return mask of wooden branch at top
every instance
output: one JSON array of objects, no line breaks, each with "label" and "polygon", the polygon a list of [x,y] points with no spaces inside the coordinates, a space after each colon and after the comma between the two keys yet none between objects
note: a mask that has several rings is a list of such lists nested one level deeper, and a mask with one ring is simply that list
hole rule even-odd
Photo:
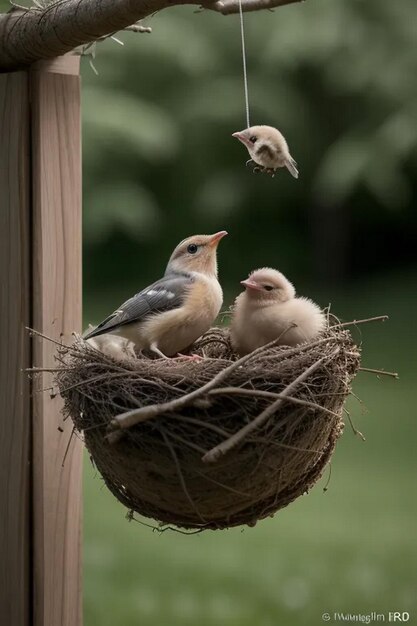
[{"label": "wooden branch at top", "polygon": [[[79,46],[87,44],[136,24],[140,20],[150,16],[159,10],[176,5],[198,5],[225,15],[237,13],[239,9],[238,0],[176,0],[59,0],[43,8],[37,7],[26,10],[14,7],[7,14],[0,14],[0,72],[13,71],[30,65],[39,60],[50,59],[70,52]],[[272,8],[294,3],[302,0],[242,0],[243,11],[252,11]]]}]

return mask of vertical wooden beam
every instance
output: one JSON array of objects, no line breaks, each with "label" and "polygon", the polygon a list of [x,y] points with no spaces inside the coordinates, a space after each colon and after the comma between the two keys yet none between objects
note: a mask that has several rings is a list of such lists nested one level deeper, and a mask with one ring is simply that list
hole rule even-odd
[{"label": "vertical wooden beam", "polygon": [[[62,433],[61,402],[47,394],[32,392],[24,369],[31,366],[50,367],[54,362],[54,345],[36,340],[31,347],[25,327],[30,326],[57,340],[71,341],[71,333],[81,329],[81,150],[79,61],[74,56],[39,65],[30,72],[0,75],[0,466],[0,621],[8,626],[80,626],[82,622],[81,565],[80,531],[81,527],[81,442],[74,437],[64,458],[73,427],[67,421]],[[46,372],[35,386],[46,389],[52,382]]]},{"label": "vertical wooden beam", "polygon": [[31,607],[30,574],[31,557],[30,524],[31,515],[30,496],[30,392],[28,378],[21,370],[30,366],[29,339],[24,327],[30,324],[30,275],[29,271],[30,227],[29,195],[30,187],[29,154],[29,103],[27,74],[23,72],[0,76],[0,521],[0,621],[8,626],[28,626]]},{"label": "vertical wooden beam", "polygon": [[[31,73],[33,215],[33,328],[59,341],[72,342],[71,332],[81,330],[81,135],[79,57],[71,56],[35,66]],[[80,626],[82,619],[82,603],[80,567],[81,495],[82,447],[77,437],[72,437],[72,425],[69,420],[63,425],[60,416],[61,402],[59,398],[51,399],[48,394],[40,393],[33,397],[33,414],[34,574],[34,626]],[[36,339],[33,348],[33,362],[38,367],[50,367],[54,362],[55,346],[50,343]],[[43,374],[41,384],[44,389],[51,385],[50,374]],[[60,432],[57,426],[64,426],[64,431]]]}]

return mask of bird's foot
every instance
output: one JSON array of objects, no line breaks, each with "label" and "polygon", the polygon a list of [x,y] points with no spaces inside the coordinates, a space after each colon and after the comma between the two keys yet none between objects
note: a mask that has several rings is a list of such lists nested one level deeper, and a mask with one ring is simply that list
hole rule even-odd
[{"label": "bird's foot", "polygon": [[[255,164],[253,168],[252,167],[252,172],[256,174],[259,173],[265,173],[269,175],[273,178],[276,174],[276,170],[273,168],[269,168]],[[251,160],[249,161],[248,161],[246,165],[247,165],[252,162],[252,163],[256,163],[255,162]]]},{"label": "bird's foot", "polygon": [[247,166],[251,164],[252,164],[256,163],[252,160],[254,159],[250,159],[248,160],[247,160],[245,165]]}]

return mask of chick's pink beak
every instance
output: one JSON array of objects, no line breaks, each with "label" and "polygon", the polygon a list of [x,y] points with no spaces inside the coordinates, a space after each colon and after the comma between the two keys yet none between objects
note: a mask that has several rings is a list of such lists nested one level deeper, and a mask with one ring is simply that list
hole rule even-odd
[{"label": "chick's pink beak", "polygon": [[250,289],[260,291],[262,291],[262,287],[259,284],[252,280],[248,279],[242,281],[239,283],[247,289]]},{"label": "chick's pink beak", "polygon": [[232,134],[232,137],[235,137],[245,145],[247,146],[251,145],[251,143],[248,138],[244,132],[236,132]]},{"label": "chick's pink beak", "polygon": [[219,231],[211,236],[209,243],[210,246],[217,246],[221,239],[227,235],[228,235],[228,232],[226,231]]}]

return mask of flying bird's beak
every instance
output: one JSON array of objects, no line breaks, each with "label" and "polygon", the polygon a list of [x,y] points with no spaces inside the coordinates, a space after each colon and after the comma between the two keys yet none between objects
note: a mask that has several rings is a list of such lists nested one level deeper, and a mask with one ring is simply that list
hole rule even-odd
[{"label": "flying bird's beak", "polygon": [[246,146],[250,146],[252,145],[248,138],[244,132],[236,132],[232,134],[232,137],[234,137],[238,139],[240,141]]},{"label": "flying bird's beak", "polygon": [[211,238],[208,243],[208,245],[212,247],[217,246],[221,239],[227,235],[228,235],[228,231],[219,231],[211,236]]},{"label": "flying bird's beak", "polygon": [[249,279],[247,279],[242,281],[239,283],[247,289],[250,289],[260,291],[262,291],[262,287],[257,283],[256,282]]}]

